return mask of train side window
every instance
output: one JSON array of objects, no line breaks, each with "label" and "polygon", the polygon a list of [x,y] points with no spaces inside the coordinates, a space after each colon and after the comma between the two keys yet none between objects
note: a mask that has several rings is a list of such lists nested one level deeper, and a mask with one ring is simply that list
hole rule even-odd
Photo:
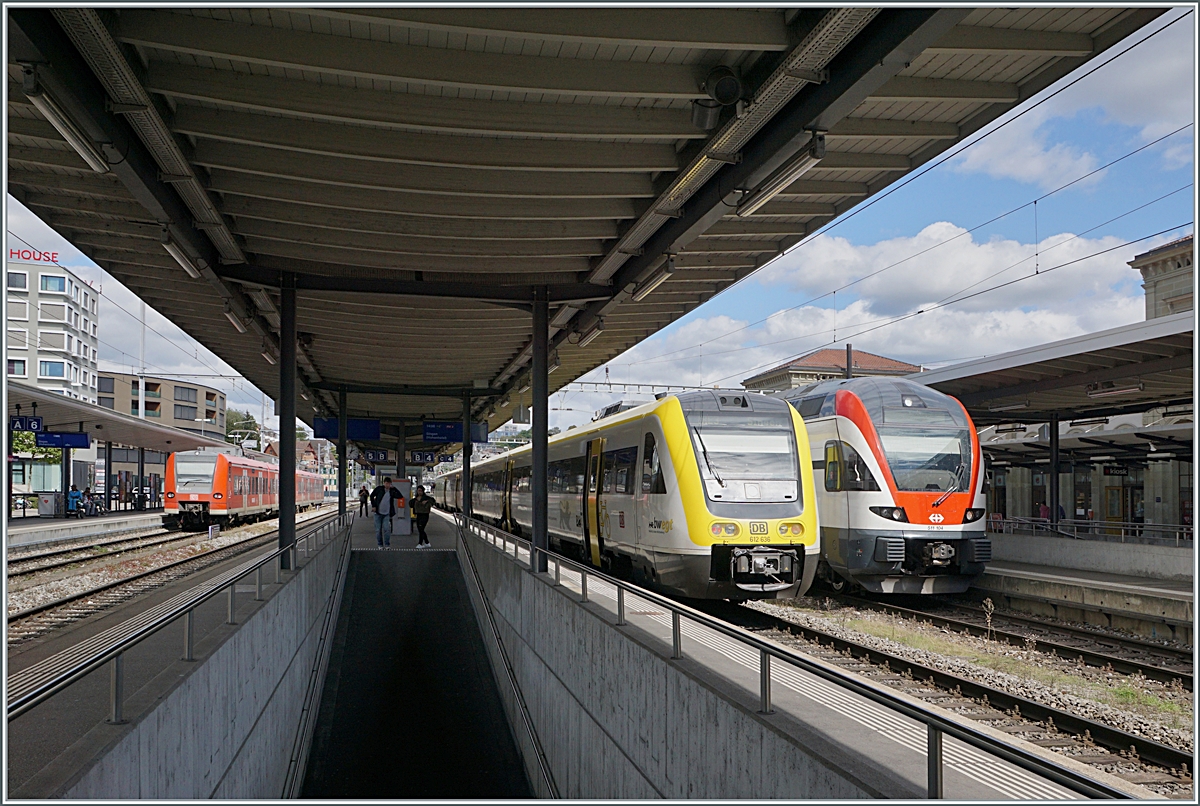
[{"label": "train side window", "polygon": [[665,482],[656,445],[655,436],[651,433],[647,433],[645,437],[643,456],[642,483],[641,488],[643,494],[665,494]]},{"label": "train side window", "polygon": [[842,465],[842,459],[840,447],[841,443],[837,441],[828,441],[825,446],[825,477],[824,482],[826,491],[835,492],[841,490]]}]

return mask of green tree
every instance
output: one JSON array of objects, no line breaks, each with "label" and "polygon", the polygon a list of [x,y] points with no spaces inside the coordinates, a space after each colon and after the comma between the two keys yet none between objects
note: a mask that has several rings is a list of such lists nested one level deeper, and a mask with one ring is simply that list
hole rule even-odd
[{"label": "green tree", "polygon": [[258,423],[251,413],[229,408],[226,413],[226,438],[228,442],[239,445],[248,439],[254,438],[261,441],[261,434]]},{"label": "green tree", "polygon": [[35,459],[43,459],[52,462],[62,462],[62,449],[41,447],[37,447],[35,434],[31,432],[10,432],[10,452],[14,454],[29,454]]}]

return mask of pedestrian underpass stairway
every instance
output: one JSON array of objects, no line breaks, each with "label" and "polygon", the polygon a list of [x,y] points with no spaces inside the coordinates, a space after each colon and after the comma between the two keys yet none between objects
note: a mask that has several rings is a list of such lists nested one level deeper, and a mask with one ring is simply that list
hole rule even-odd
[{"label": "pedestrian underpass stairway", "polygon": [[533,797],[520,756],[513,741],[455,553],[453,527],[438,517],[430,522],[431,549],[415,549],[415,537],[394,536],[391,550],[376,550],[369,518],[355,523],[352,555],[301,797],[319,799],[492,799]]}]

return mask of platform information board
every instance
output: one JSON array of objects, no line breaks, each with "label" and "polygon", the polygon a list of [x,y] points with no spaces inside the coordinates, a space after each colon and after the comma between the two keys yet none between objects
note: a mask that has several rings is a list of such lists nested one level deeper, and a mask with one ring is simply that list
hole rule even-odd
[{"label": "platform information board", "polygon": [[[457,420],[453,421],[431,421],[423,421],[423,441],[427,443],[441,444],[462,443],[463,437],[462,422]],[[472,423],[471,435],[473,443],[488,443],[487,423]]]},{"label": "platform information board", "polygon": [[[380,440],[380,419],[347,418],[347,440]],[[338,417],[315,417],[313,427],[314,437],[334,441],[338,441]]]},{"label": "platform information board", "polygon": [[85,449],[90,447],[90,437],[87,433],[73,432],[36,432],[36,447],[66,448]]}]

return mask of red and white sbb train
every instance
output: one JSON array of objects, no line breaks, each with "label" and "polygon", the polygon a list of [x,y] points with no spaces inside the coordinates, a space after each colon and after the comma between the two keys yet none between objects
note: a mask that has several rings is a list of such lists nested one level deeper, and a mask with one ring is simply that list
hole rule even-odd
[{"label": "red and white sbb train", "polygon": [[873,592],[903,594],[963,593],[991,559],[991,544],[985,532],[985,474],[976,429],[960,401],[925,386],[901,378],[867,377],[843,380],[831,380],[788,391],[781,395],[797,408],[807,428],[813,459],[821,537],[821,560],[816,573],[838,591],[849,583]]},{"label": "red and white sbb train", "polygon": [[[163,524],[169,528],[202,528],[210,524],[228,525],[278,516],[279,506],[279,466],[231,454],[195,451],[172,453],[166,467],[164,511]],[[298,470],[295,475],[297,509],[302,511],[321,504],[324,497],[323,479],[319,474]]]}]

